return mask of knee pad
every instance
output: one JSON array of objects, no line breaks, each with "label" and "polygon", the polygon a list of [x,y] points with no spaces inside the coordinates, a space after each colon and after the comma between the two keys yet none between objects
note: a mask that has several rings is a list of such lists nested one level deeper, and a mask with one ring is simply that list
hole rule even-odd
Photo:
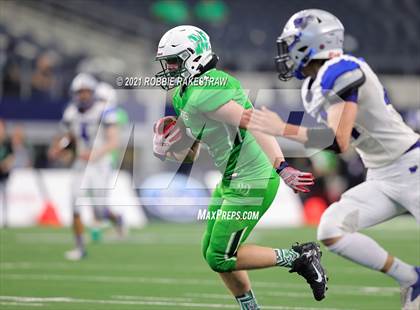
[{"label": "knee pad", "polygon": [[212,270],[219,273],[228,272],[235,270],[236,262],[236,257],[225,258],[225,255],[223,254],[212,251],[209,248],[206,253],[206,257],[205,257],[208,264]]},{"label": "knee pad", "polygon": [[357,210],[349,210],[344,204],[340,202],[336,202],[331,205],[323,214],[319,223],[317,231],[317,239],[321,241],[327,239],[342,236],[347,233],[355,232],[357,229],[358,214]]}]

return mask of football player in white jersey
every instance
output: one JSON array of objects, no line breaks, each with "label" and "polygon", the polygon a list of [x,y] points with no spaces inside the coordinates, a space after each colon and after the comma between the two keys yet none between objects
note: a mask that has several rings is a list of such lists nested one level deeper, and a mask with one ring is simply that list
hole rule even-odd
[{"label": "football player in white jersey", "polygon": [[305,144],[309,148],[328,148],[338,153],[345,152],[351,144],[358,153],[368,171],[366,181],[344,193],[339,201],[331,205],[323,215],[318,228],[318,238],[329,250],[363,266],[386,273],[400,283],[403,309],[420,309],[420,268],[410,265],[391,255],[371,238],[357,231],[375,225],[407,212],[411,213],[420,224],[420,148],[419,135],[407,126],[391,104],[386,92],[377,76],[363,59],[343,54],[344,27],[334,15],[322,10],[312,9],[298,12],[290,18],[277,42],[279,55],[275,58],[280,79],[285,81],[295,77],[304,81],[302,87],[302,98],[305,110],[320,123],[324,124],[325,128],[308,128],[284,123],[276,113],[266,108],[247,112],[246,118],[250,119],[250,128],[263,131],[272,135],[286,137]]},{"label": "football player in white jersey", "polygon": [[[111,123],[116,128],[118,128],[117,133],[116,132],[118,141],[121,134],[121,117],[118,116],[121,111],[118,107],[117,94],[115,89],[109,84],[105,82],[99,82],[95,90],[94,96],[97,105],[102,105],[104,113],[102,115],[102,126],[110,127]],[[108,206],[96,206],[94,208],[94,212],[96,223],[91,229],[91,236],[92,240],[96,241],[101,239],[103,225],[101,224],[104,220],[109,221],[114,224],[118,237],[124,237],[128,232],[127,227],[124,227],[122,217],[119,210],[116,209],[114,205]],[[108,176],[118,164],[117,162],[120,155],[118,149],[112,149],[107,155],[111,160],[111,165],[107,165],[107,170],[110,166],[112,171],[106,171]],[[106,200],[107,196],[106,190],[100,196]],[[104,186],[106,187],[108,184],[105,179]],[[100,185],[101,183],[95,179],[95,182]]]},{"label": "football player in white jersey", "polygon": [[121,217],[116,215],[107,205],[107,192],[108,182],[112,173],[112,152],[119,147],[119,132],[117,124],[117,118],[115,105],[96,93],[98,84],[95,78],[89,74],[79,73],[72,82],[71,87],[72,100],[64,112],[62,120],[62,126],[65,132],[62,138],[53,144],[49,152],[50,158],[58,158],[65,147],[70,136],[76,141],[76,158],[73,165],[76,175],[73,185],[73,229],[76,241],[76,249],[66,252],[65,257],[70,260],[80,260],[86,256],[86,250],[83,238],[83,226],[78,198],[88,197],[91,205],[94,209],[96,219],[110,219],[119,230],[122,224]]}]

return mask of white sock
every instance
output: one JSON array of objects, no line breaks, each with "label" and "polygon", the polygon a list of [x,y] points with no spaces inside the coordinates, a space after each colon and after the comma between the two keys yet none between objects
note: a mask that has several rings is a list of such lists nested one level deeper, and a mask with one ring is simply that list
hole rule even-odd
[{"label": "white sock", "polygon": [[352,233],[350,234],[345,234],[339,241],[332,245],[328,247],[329,250],[342,256],[352,261],[374,270],[380,270],[384,267],[388,254],[382,247],[371,238],[359,233]]},{"label": "white sock", "polygon": [[[358,233],[352,233],[350,234],[346,234],[337,242],[331,246],[328,247],[328,249],[354,262],[374,270],[381,270],[384,266],[387,260],[388,254],[376,241],[365,235]],[[417,281],[417,275],[413,267],[403,262],[397,258],[394,258],[394,261],[387,274],[399,282],[402,287],[409,287]]]},{"label": "white sock", "polygon": [[414,267],[406,263],[395,257],[394,256],[394,261],[387,273],[390,276],[400,283],[401,288],[402,287],[408,287],[414,284],[417,280],[417,274],[415,271]]}]

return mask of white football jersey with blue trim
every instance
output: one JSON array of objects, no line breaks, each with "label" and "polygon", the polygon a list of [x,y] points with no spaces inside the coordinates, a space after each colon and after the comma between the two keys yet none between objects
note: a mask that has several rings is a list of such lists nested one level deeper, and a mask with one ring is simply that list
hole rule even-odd
[{"label": "white football jersey with blue trim", "polygon": [[419,135],[406,125],[399,114],[392,106],[385,90],[377,76],[365,61],[348,55],[343,55],[326,61],[320,69],[314,81],[307,77],[302,86],[302,99],[305,110],[320,123],[327,124],[327,112],[329,107],[337,101],[338,96],[350,101],[354,101],[359,106],[353,132],[351,144],[359,154],[366,168],[376,168],[390,164],[404,153],[419,139]]},{"label": "white football jersey with blue trim", "polygon": [[94,147],[101,147],[105,142],[105,134],[104,129],[109,125],[117,124],[117,118],[115,106],[107,104],[101,101],[93,104],[94,105],[82,114],[74,103],[70,103],[63,113],[62,123],[64,130],[70,132],[76,137],[77,151],[78,154],[83,151],[90,150]]}]

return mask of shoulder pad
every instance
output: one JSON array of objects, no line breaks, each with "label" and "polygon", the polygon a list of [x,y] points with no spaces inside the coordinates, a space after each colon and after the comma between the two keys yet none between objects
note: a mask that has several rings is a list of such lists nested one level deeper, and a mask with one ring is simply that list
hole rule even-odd
[{"label": "shoulder pad", "polygon": [[365,76],[356,58],[352,57],[341,57],[338,59],[333,61],[329,61],[325,64],[326,68],[323,70],[320,83],[322,90],[323,95],[329,95],[332,91],[334,95],[340,95],[353,88],[358,88],[363,84],[365,80]]}]

